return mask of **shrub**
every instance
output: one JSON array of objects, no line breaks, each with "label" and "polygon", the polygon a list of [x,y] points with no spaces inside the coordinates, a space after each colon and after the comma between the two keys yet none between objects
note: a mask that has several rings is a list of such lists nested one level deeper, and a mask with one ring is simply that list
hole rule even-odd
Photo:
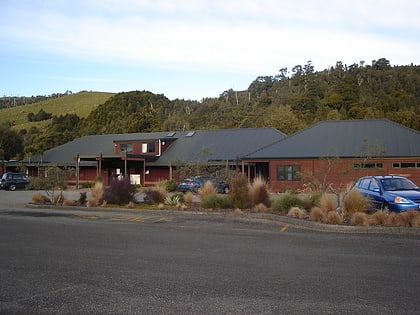
[{"label": "shrub", "polygon": [[136,190],[134,185],[131,185],[129,178],[125,178],[121,180],[115,180],[111,181],[109,188],[105,191],[104,200],[108,203],[114,204],[125,205],[134,200],[135,189]]},{"label": "shrub", "polygon": [[362,212],[354,212],[351,216],[350,223],[351,225],[362,226],[368,226],[368,217],[366,213]]},{"label": "shrub", "polygon": [[370,206],[370,201],[362,194],[358,191],[354,189],[351,189],[344,198],[343,203],[344,209],[344,213],[351,216],[357,212],[363,212],[368,210]]},{"label": "shrub", "polygon": [[320,198],[319,201],[319,207],[325,211],[328,212],[335,211],[337,208],[337,204],[335,199],[333,195],[325,193],[323,193]]},{"label": "shrub", "polygon": [[81,188],[85,189],[89,188],[93,188],[91,187],[93,186],[91,182],[82,182],[81,184]]},{"label": "shrub", "polygon": [[335,211],[328,211],[326,215],[326,223],[328,224],[332,224],[337,225],[342,224],[343,220],[343,218]]},{"label": "shrub", "polygon": [[164,186],[166,190],[166,191],[171,192],[172,192],[176,191],[178,186],[176,182],[177,181],[171,180],[168,180],[164,181]]},{"label": "shrub", "polygon": [[323,194],[322,192],[318,191],[313,191],[303,199],[303,206],[306,210],[310,210],[311,208],[315,206],[319,206],[319,204],[321,197]]},{"label": "shrub", "polygon": [[298,207],[291,207],[287,214],[287,216],[291,217],[296,218],[302,219],[306,217],[306,211]]},{"label": "shrub", "polygon": [[63,204],[65,206],[75,206],[76,204],[77,203],[73,200],[69,199],[64,199]]},{"label": "shrub", "polygon": [[87,192],[80,192],[80,195],[78,200],[78,204],[82,206],[84,206],[86,204],[87,200]]},{"label": "shrub", "polygon": [[251,201],[253,205],[263,204],[267,207],[271,206],[270,205],[270,195],[267,182],[261,177],[260,176],[255,178],[251,186],[250,191],[251,197]]},{"label": "shrub", "polygon": [[144,203],[149,204],[157,204],[161,203],[164,204],[166,196],[166,191],[160,188],[152,188],[144,191],[145,195],[144,199]]},{"label": "shrub", "polygon": [[208,194],[202,198],[201,205],[203,208],[210,209],[224,209],[229,208],[229,204],[228,197],[229,196],[217,194]]},{"label": "shrub", "polygon": [[165,205],[172,206],[180,206],[184,201],[184,197],[183,193],[179,192],[171,195],[167,195],[165,199]]},{"label": "shrub", "polygon": [[303,206],[303,202],[298,196],[298,195],[292,192],[287,192],[274,199],[271,206],[273,210],[278,211],[283,213],[287,213],[290,208],[293,207],[301,207]]},{"label": "shrub", "polygon": [[313,207],[310,212],[309,217],[311,221],[324,223],[325,222],[327,221],[326,214],[321,208],[317,207]]},{"label": "shrub", "polygon": [[249,208],[251,204],[248,181],[244,174],[240,173],[236,173],[230,180],[229,183],[230,188],[228,198],[230,206],[241,209]]}]

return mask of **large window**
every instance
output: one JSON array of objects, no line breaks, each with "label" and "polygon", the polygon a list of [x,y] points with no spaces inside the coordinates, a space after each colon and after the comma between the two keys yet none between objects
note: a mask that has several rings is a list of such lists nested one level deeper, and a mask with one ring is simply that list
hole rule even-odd
[{"label": "large window", "polygon": [[420,163],[418,162],[394,162],[393,164],[392,162],[392,167],[395,168],[420,168]]},{"label": "large window", "polygon": [[277,180],[282,181],[293,181],[300,180],[300,166],[298,165],[279,165],[277,168]]}]

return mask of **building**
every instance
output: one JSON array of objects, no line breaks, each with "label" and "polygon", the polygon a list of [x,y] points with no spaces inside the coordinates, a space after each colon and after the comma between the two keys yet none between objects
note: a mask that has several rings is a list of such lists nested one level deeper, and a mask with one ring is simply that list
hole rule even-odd
[{"label": "building", "polygon": [[74,167],[76,171],[75,182],[91,182],[100,176],[106,185],[117,175],[129,176],[133,182],[145,186],[154,184],[159,181],[172,178],[173,172],[177,165],[181,163],[207,163],[218,166],[224,166],[241,169],[241,157],[262,147],[286,137],[286,135],[274,128],[246,128],[242,129],[208,130],[185,131],[94,135],[85,136],[75,140],[46,151],[42,154],[20,162],[23,165],[27,167],[31,176],[40,176],[43,168],[52,166],[63,167]]},{"label": "building", "polygon": [[[390,174],[406,176],[420,186],[420,132],[385,119],[372,119],[369,120],[323,121],[290,136],[279,140],[242,157],[244,170],[251,176],[261,176],[267,179],[272,191],[284,191],[290,189],[303,189],[325,188],[338,189],[343,188],[360,176],[369,175],[381,175]],[[314,185],[318,187],[310,187]]]}]

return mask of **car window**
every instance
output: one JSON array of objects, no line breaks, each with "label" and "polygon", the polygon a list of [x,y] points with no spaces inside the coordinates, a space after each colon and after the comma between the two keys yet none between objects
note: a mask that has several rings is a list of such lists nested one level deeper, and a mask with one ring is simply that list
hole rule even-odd
[{"label": "car window", "polygon": [[364,189],[368,189],[370,181],[370,178],[365,178],[361,180],[359,188],[360,187]]},{"label": "car window", "polygon": [[376,179],[372,179],[370,183],[369,190],[374,191],[376,190],[377,191],[379,190],[379,186],[377,181]]}]

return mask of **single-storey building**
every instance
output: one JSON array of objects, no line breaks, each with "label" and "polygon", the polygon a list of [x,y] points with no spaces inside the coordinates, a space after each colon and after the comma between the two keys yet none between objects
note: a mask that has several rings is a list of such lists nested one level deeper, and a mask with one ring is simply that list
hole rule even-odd
[{"label": "single-storey building", "polygon": [[[420,132],[406,127],[386,119],[370,119],[368,120],[323,121],[287,137],[270,144],[242,157],[244,170],[249,174],[248,168],[254,170],[262,170],[260,175],[267,179],[272,191],[284,191],[288,189],[298,189],[329,188],[336,189],[343,188],[359,177],[367,175],[400,175],[408,177],[420,186]],[[311,187],[313,185],[320,187]]]},{"label": "single-storey building", "polygon": [[42,154],[20,162],[22,165],[26,166],[31,176],[40,176],[41,169],[49,166],[72,167],[76,168],[75,183],[92,182],[99,176],[107,185],[112,178],[119,175],[130,176],[132,182],[145,186],[152,185],[161,180],[172,179],[173,172],[179,163],[209,163],[216,166],[225,166],[241,170],[241,157],[287,136],[275,128],[244,128],[241,129],[205,130],[118,134],[96,135],[85,136],[46,151]]}]

